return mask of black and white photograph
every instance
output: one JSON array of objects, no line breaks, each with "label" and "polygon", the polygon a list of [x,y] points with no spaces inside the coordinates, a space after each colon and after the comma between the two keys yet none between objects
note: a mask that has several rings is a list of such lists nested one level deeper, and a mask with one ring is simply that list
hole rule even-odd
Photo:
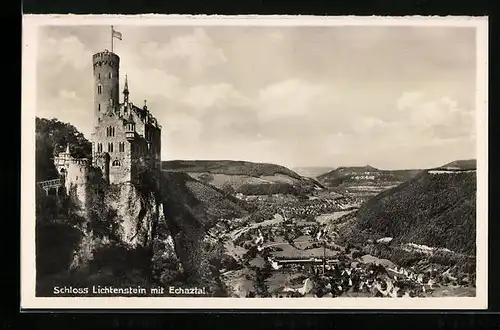
[{"label": "black and white photograph", "polygon": [[335,17],[231,17],[27,15],[23,23],[22,196],[22,302],[26,308],[131,308],[432,308],[487,308],[487,18]]}]

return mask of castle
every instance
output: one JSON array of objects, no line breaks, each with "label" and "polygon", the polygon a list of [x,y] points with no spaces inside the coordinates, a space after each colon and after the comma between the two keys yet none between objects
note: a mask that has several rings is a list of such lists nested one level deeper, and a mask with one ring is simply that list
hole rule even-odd
[{"label": "castle", "polygon": [[107,50],[93,55],[94,107],[94,128],[91,136],[92,148],[92,160],[72,158],[68,148],[53,159],[58,172],[64,177],[67,192],[72,185],[80,186],[85,184],[89,179],[89,167],[99,168],[103,178],[108,184],[133,183],[137,174],[144,169],[159,171],[161,167],[161,127],[148,109],[145,100],[143,107],[136,106],[129,99],[129,90],[127,76],[125,78],[122,103],[119,99],[119,73],[120,59],[118,55]]}]

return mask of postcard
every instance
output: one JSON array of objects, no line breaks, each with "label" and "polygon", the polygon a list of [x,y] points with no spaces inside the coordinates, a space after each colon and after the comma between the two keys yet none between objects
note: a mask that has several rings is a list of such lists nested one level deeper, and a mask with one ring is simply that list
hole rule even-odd
[{"label": "postcard", "polygon": [[487,253],[488,17],[370,17],[150,15],[27,15],[23,16],[21,260],[21,309],[308,309],[487,309]]}]

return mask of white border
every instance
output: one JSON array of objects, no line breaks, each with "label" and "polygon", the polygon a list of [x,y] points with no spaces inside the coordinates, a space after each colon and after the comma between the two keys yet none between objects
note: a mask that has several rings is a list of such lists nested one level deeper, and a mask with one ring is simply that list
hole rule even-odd
[{"label": "white border", "polygon": [[[22,87],[21,192],[21,309],[215,309],[395,309],[487,309],[487,269],[488,227],[487,196],[488,104],[487,100],[488,82],[487,70],[488,58],[488,17],[424,17],[420,16],[394,17],[365,17],[347,16],[341,17],[313,16],[214,16],[200,15],[194,16],[149,14],[142,15],[23,15]],[[45,298],[35,297],[35,166],[35,133],[37,32],[39,27],[48,25],[151,25],[254,26],[429,26],[476,27],[477,35],[477,96],[476,100],[477,120],[477,259],[477,297],[415,298],[342,298],[330,299],[308,298],[187,298],[176,297],[90,298]]]}]

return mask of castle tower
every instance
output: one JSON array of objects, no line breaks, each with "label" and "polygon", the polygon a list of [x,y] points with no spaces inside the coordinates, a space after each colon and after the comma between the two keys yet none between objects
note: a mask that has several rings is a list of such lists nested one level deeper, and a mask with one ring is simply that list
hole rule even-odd
[{"label": "castle tower", "polygon": [[94,112],[95,126],[97,126],[103,114],[107,112],[110,108],[114,110],[115,108],[119,106],[119,70],[120,60],[119,56],[106,50],[106,51],[94,54],[93,57],[94,92]]},{"label": "castle tower", "polygon": [[[104,51],[93,55],[94,95],[94,107],[95,125],[91,135],[92,149],[92,165],[100,170],[103,180],[110,184],[116,184],[136,182],[140,173],[147,168],[157,170],[161,169],[161,127],[145,103],[143,107],[135,106],[130,100],[130,93],[127,74],[125,78],[123,92],[123,103],[119,99],[119,73],[120,57],[111,51]],[[117,32],[112,30],[113,37],[118,36]],[[121,40],[121,34],[117,38]]]}]

